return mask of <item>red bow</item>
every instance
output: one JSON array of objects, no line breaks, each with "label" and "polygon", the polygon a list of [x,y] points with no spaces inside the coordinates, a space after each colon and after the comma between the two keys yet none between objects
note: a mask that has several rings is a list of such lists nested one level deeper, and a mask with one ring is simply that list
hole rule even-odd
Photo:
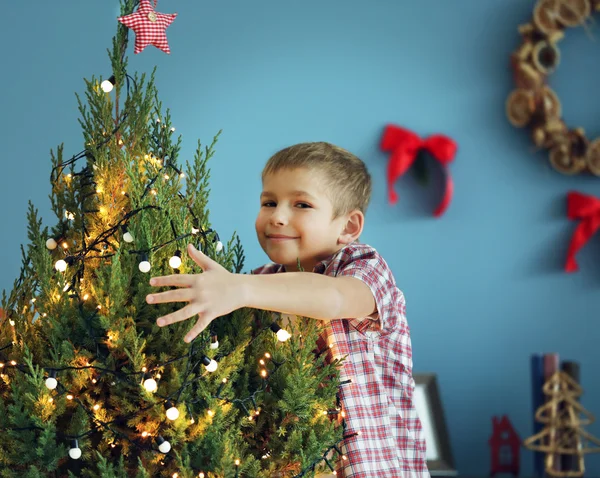
[{"label": "red bow", "polygon": [[575,257],[576,253],[581,249],[600,227],[600,199],[593,196],[583,194],[576,192],[569,192],[567,196],[567,215],[569,219],[581,219],[574,232],[569,245],[565,267],[565,271],[570,272],[574,272],[578,270],[578,266]]},{"label": "red bow", "polygon": [[393,125],[387,125],[382,138],[381,147],[383,151],[392,151],[388,165],[387,173],[389,201],[392,205],[397,202],[398,196],[393,187],[394,182],[408,170],[415,160],[419,151],[423,149],[428,151],[442,165],[446,179],[444,196],[440,204],[434,212],[434,216],[438,217],[442,215],[449,205],[453,194],[453,184],[451,176],[447,171],[446,166],[453,160],[457,150],[457,144],[450,138],[444,135],[438,134],[430,136],[423,140],[416,134],[406,129]]}]

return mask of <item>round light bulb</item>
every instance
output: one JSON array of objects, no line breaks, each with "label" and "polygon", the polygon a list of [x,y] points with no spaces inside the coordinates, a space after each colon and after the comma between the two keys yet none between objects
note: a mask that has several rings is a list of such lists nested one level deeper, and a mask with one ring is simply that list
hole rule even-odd
[{"label": "round light bulb", "polygon": [[114,85],[109,79],[102,81],[101,85],[101,89],[106,93],[110,93],[113,89]]},{"label": "round light bulb", "polygon": [[215,248],[216,252],[221,252],[223,249],[223,245],[221,241],[218,241],[216,244]]},{"label": "round light bulb", "polygon": [[139,270],[143,273],[147,273],[150,271],[151,267],[151,265],[149,261],[145,260],[139,263]]},{"label": "round light bulb", "polygon": [[59,259],[55,264],[55,269],[59,271],[60,272],[65,272],[67,268],[67,262],[62,259]]},{"label": "round light bulb", "polygon": [[209,364],[205,366],[207,371],[212,373],[216,371],[218,367],[218,363],[213,359],[214,360],[211,360]]},{"label": "round light bulb", "polygon": [[48,389],[53,390],[57,388],[58,383],[55,377],[48,377],[45,382],[45,384]]},{"label": "round light bulb", "polygon": [[277,331],[276,335],[278,339],[280,342],[284,342],[291,338],[291,334],[286,330],[285,329],[281,329]]},{"label": "round light bulb", "polygon": [[177,269],[181,266],[182,262],[181,257],[176,254],[177,255],[172,256],[169,261],[169,264],[172,268]]},{"label": "round light bulb", "polygon": [[46,242],[46,247],[50,250],[52,250],[56,249],[57,245],[58,245],[55,239],[53,238],[49,238]]},{"label": "round light bulb", "polygon": [[170,443],[163,438],[159,436],[157,439],[158,447],[159,451],[164,454],[166,454],[171,450],[171,446]]},{"label": "round light bulb", "polygon": [[173,406],[166,411],[166,415],[168,419],[173,421],[177,419],[178,418],[180,414],[178,409],[174,406]]},{"label": "round light bulb", "polygon": [[149,378],[145,380],[143,385],[146,390],[151,393],[156,392],[158,387],[157,384],[156,380],[153,378]]},{"label": "round light bulb", "polygon": [[69,450],[69,456],[73,459],[78,459],[82,456],[82,452],[80,448],[78,446],[78,442],[76,439],[71,441],[71,447]]},{"label": "round light bulb", "polygon": [[215,350],[219,348],[219,343],[217,339],[216,341],[212,342],[211,341],[210,348],[211,349]]},{"label": "round light bulb", "polygon": [[135,240],[130,232],[125,232],[123,235],[123,240],[128,243],[131,243]]}]

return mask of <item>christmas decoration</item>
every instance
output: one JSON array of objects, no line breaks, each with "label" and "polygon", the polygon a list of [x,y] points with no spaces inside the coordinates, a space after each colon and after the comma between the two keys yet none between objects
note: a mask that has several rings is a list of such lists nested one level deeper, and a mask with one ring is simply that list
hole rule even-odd
[{"label": "christmas decoration", "polygon": [[557,95],[548,84],[549,78],[560,62],[560,52],[557,44],[564,36],[565,28],[581,26],[591,18],[592,12],[600,9],[600,0],[537,0],[534,8],[532,21],[519,27],[519,32],[522,38],[519,46],[511,55],[511,63],[516,87],[509,95],[506,102],[506,114],[511,124],[516,127],[530,127],[533,143],[539,148],[548,149],[550,163],[554,169],[563,174],[572,175],[586,172],[600,176],[600,137],[589,142],[583,128],[569,128],[562,119],[561,103]]},{"label": "christmas decoration", "polygon": [[567,198],[567,215],[570,220],[580,220],[573,234],[569,245],[565,267],[565,272],[574,272],[578,270],[578,265],[575,258],[577,253],[597,231],[600,227],[600,199],[592,196],[573,191],[568,193]]},{"label": "christmas decoration", "polygon": [[[0,477],[113,477],[242,478],[310,477],[343,459],[344,442],[356,434],[344,434],[344,411],[340,405],[340,389],[352,381],[339,382],[340,357],[330,364],[315,344],[322,329],[319,321],[299,317],[285,327],[281,318],[266,310],[240,309],[217,319],[189,345],[183,340],[190,326],[186,322],[159,329],[155,319],[180,309],[180,304],[147,305],[146,298],[151,291],[148,274],[202,273],[182,250],[189,242],[230,272],[242,273],[245,255],[237,236],[223,243],[208,221],[208,160],[213,156],[218,134],[209,146],[200,145],[184,168],[177,164],[182,138],[175,138],[169,111],[161,108],[153,75],[131,75],[126,71],[127,29],[119,24],[110,55],[112,90],[99,78],[88,80],[79,105],[85,150],[69,158],[61,147],[52,152],[51,205],[57,219],[55,225],[44,228],[33,205],[28,210],[28,245],[23,247],[23,266],[12,290],[2,296],[0,320]],[[122,15],[127,18],[137,5],[137,0],[121,0]]]},{"label": "christmas decoration", "polygon": [[445,212],[451,201],[453,193],[453,184],[452,179],[447,169],[448,164],[454,159],[457,149],[457,144],[450,138],[444,135],[438,134],[422,139],[416,134],[406,129],[393,125],[386,125],[381,142],[381,149],[392,153],[389,160],[387,174],[387,178],[389,197],[389,201],[392,205],[397,202],[398,196],[393,187],[394,182],[406,172],[415,161],[419,152],[426,151],[432,155],[442,166],[445,177],[445,189],[442,201],[434,212],[434,216],[439,217]]},{"label": "christmas decoration", "polygon": [[488,443],[489,443],[491,451],[491,465],[490,476],[492,477],[499,473],[510,473],[514,476],[518,476],[520,469],[520,450],[521,442],[519,437],[507,416],[502,416],[501,418],[495,417],[492,418],[493,431]]},{"label": "christmas decoration", "polygon": [[[535,419],[545,425],[542,430],[524,441],[524,446],[531,450],[546,453],[545,470],[548,475],[558,477],[581,477],[585,474],[584,455],[590,453],[600,453],[600,440],[584,430],[583,426],[593,423],[594,419],[593,415],[580,405],[577,399],[583,393],[581,387],[565,371],[558,371],[550,377],[543,387],[544,394],[550,399],[536,411]],[[576,466],[568,470],[561,470],[561,459],[563,455],[575,457],[571,463]]]},{"label": "christmas decoration", "polygon": [[[135,40],[134,53],[137,54],[144,50],[146,46],[152,45],[170,55],[170,49],[166,35],[166,30],[175,19],[178,14],[166,14],[155,12],[156,2],[153,8],[149,0],[140,0],[137,10],[133,13],[118,18],[119,22],[135,31],[136,36]],[[114,82],[109,80],[108,84],[104,83],[103,87],[104,91],[111,91],[112,89],[109,85]]]}]

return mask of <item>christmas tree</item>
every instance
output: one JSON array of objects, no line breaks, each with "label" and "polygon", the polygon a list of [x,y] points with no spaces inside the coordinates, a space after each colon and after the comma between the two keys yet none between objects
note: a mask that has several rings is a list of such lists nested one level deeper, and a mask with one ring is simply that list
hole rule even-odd
[{"label": "christmas tree", "polygon": [[[549,399],[536,410],[535,419],[545,425],[541,431],[525,440],[523,445],[531,450],[546,453],[545,462],[545,470],[548,475],[556,477],[581,477],[585,474],[584,455],[588,453],[600,453],[600,440],[585,430],[583,427],[594,422],[594,416],[580,404],[578,399],[583,393],[581,386],[562,370],[553,374],[543,386],[543,392]],[[565,470],[561,469],[561,459],[565,456],[572,457],[571,461],[575,466]]]},{"label": "christmas tree", "polygon": [[[343,415],[337,398],[339,361],[326,361],[326,351],[316,352],[319,322],[302,318],[283,324],[281,318],[263,310],[241,309],[218,319],[190,345],[182,340],[191,326],[187,321],[159,329],[155,319],[180,308],[178,304],[147,305],[145,298],[150,291],[149,276],[202,272],[182,251],[189,242],[230,271],[243,272],[245,254],[236,235],[224,245],[211,226],[208,213],[209,171],[207,163],[214,154],[218,133],[209,147],[199,144],[193,161],[178,165],[181,138],[175,138],[169,110],[163,110],[152,75],[127,73],[128,27],[119,23],[109,54],[113,71],[108,79],[92,77],[86,84],[85,97],[78,99],[85,150],[71,157],[64,154],[62,145],[52,152],[51,205],[58,221],[51,227],[44,226],[31,202],[28,213],[28,244],[22,247],[23,266],[11,292],[3,291],[0,334],[0,477],[254,477],[313,476],[317,469],[333,469],[333,461],[343,457],[338,446],[343,438]],[[123,17],[139,11],[138,0],[120,0]]]}]

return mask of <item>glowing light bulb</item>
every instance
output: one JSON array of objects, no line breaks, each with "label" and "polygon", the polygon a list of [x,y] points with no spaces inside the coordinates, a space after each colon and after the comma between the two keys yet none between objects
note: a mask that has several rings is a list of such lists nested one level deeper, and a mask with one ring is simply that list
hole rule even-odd
[{"label": "glowing light bulb", "polygon": [[181,257],[181,251],[177,250],[174,254],[169,260],[169,264],[172,268],[177,269],[181,266],[182,262]]},{"label": "glowing light bulb", "polygon": [[75,439],[71,441],[71,447],[69,451],[69,456],[73,459],[77,460],[78,459],[82,456],[82,452],[80,448],[78,446],[78,440]]},{"label": "glowing light bulb", "polygon": [[46,247],[50,250],[52,250],[56,249],[57,245],[58,245],[55,239],[53,238],[49,238],[46,242]]},{"label": "glowing light bulb", "polygon": [[164,454],[166,454],[171,450],[171,446],[169,442],[165,440],[162,436],[158,436],[156,439],[157,444],[160,452]]},{"label": "glowing light bulb", "polygon": [[147,273],[151,270],[151,265],[146,254],[144,254],[141,259],[142,259],[138,266],[140,271],[143,273]]},{"label": "glowing light bulb", "polygon": [[218,338],[216,335],[212,335],[211,338],[210,349],[216,350],[217,348],[218,350],[219,344]]},{"label": "glowing light bulb", "polygon": [[113,89],[115,84],[115,79],[114,75],[109,78],[109,79],[102,81],[101,85],[101,89],[106,93],[110,93]]},{"label": "glowing light bulb", "polygon": [[157,391],[158,387],[156,380],[152,377],[147,377],[144,381],[143,385],[147,392],[153,393]]},{"label": "glowing light bulb", "polygon": [[223,249],[223,245],[221,241],[217,241],[215,248],[216,252],[221,252]]},{"label": "glowing light bulb", "polygon": [[291,334],[286,330],[285,329],[281,329],[276,333],[277,337],[280,342],[284,342],[291,338]]},{"label": "glowing light bulb", "polygon": [[65,260],[61,259],[55,262],[55,269],[60,272],[65,272],[67,268],[67,263]]},{"label": "glowing light bulb", "polygon": [[53,390],[57,388],[58,383],[56,379],[56,371],[53,370],[49,372],[49,375],[45,382],[46,387],[51,390]]},{"label": "glowing light bulb", "polygon": [[205,355],[202,359],[202,363],[204,364],[207,371],[212,373],[212,372],[216,371],[218,367],[218,363],[214,360],[211,359],[206,356]]},{"label": "glowing light bulb", "polygon": [[173,421],[179,418],[180,413],[178,409],[170,401],[166,401],[165,408],[167,408],[166,415],[169,420]]},{"label": "glowing light bulb", "polygon": [[271,330],[275,333],[277,337],[280,342],[284,342],[291,338],[291,334],[286,330],[281,328],[277,323],[273,322],[270,327]]}]

